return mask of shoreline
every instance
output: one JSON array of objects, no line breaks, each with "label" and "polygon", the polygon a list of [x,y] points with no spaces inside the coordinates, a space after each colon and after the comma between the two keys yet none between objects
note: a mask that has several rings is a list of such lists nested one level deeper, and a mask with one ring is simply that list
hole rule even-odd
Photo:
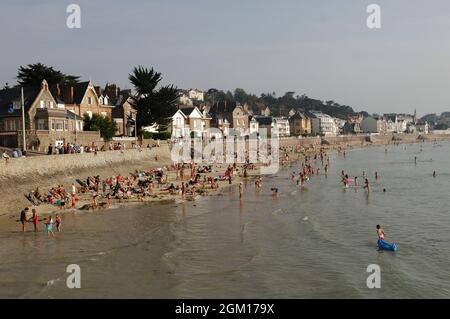
[{"label": "shoreline", "polygon": [[[82,195],[75,208],[71,207],[61,209],[52,204],[44,204],[34,207],[31,202],[26,199],[25,194],[38,187],[46,190],[57,185],[71,185],[78,176],[84,181],[86,176],[94,176],[99,175],[103,178],[114,175],[129,176],[131,171],[171,167],[170,152],[164,147],[142,151],[148,153],[138,158],[129,157],[126,161],[117,164],[110,162],[103,165],[69,170],[63,174],[59,174],[43,176],[39,175],[13,179],[0,180],[0,186],[4,191],[0,203],[0,230],[13,228],[20,229],[18,218],[20,212],[24,207],[36,208],[41,218],[44,218],[57,213],[63,215],[77,210],[91,212],[115,209],[117,205],[133,203],[138,205],[139,199],[111,200],[111,206],[92,209],[79,209],[93,202],[90,193]],[[290,162],[298,160],[301,156],[300,152],[295,152],[295,148],[301,146],[307,155],[317,154],[322,149],[328,154],[353,149],[362,149],[368,147],[377,147],[397,144],[402,145],[429,142],[438,142],[450,140],[450,136],[445,135],[422,139],[394,140],[387,143],[373,142],[366,142],[360,143],[353,141],[343,141],[330,143],[312,144],[303,146],[300,139],[293,144],[287,145],[280,140],[280,148],[289,150]],[[193,200],[199,196],[211,196],[220,194],[231,187],[235,187],[245,179],[252,180],[258,176],[260,165],[256,165],[256,169],[248,171],[248,177],[239,176],[233,176],[231,185],[226,181],[218,181],[218,189],[204,188],[205,194],[197,194]],[[162,193],[159,187],[154,194],[144,197],[142,202],[147,203],[151,202],[178,201],[188,201],[189,199],[181,199],[181,195],[177,194],[173,195]],[[201,174],[210,177],[216,176],[227,168],[227,163],[212,165],[213,169],[211,173]],[[168,177],[166,186],[172,183],[180,184],[182,180],[176,180],[175,170],[164,170]],[[29,223],[27,232],[32,228],[32,223]],[[98,202],[106,202],[105,197]],[[188,181],[190,177],[186,177],[183,181]],[[153,157],[158,154],[158,161]],[[280,150],[280,158],[284,152]],[[128,150],[132,152],[138,150]],[[66,155],[69,157],[74,155]]]}]

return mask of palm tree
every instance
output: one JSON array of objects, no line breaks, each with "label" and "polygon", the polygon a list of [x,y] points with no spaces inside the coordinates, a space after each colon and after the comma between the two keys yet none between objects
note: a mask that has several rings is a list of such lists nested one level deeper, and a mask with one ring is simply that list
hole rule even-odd
[{"label": "palm tree", "polygon": [[149,69],[139,66],[134,68],[132,74],[129,75],[129,79],[135,90],[135,94],[131,99],[131,103],[137,112],[137,116],[136,125],[139,133],[143,126],[149,126],[157,123],[163,130],[167,125],[171,117],[176,111],[176,106],[179,95],[177,88],[172,85],[163,86],[158,88],[158,85],[162,79],[161,74],[162,73],[156,72],[153,68]]}]

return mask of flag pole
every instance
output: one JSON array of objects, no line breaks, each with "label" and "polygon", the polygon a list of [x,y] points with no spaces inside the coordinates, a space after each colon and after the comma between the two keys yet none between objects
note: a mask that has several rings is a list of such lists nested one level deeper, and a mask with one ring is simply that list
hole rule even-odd
[{"label": "flag pole", "polygon": [[25,122],[25,118],[24,101],[24,95],[23,86],[21,89],[21,95],[22,113],[22,123],[23,133],[22,131],[23,137],[23,150],[25,151],[27,150],[26,141],[26,137]]}]

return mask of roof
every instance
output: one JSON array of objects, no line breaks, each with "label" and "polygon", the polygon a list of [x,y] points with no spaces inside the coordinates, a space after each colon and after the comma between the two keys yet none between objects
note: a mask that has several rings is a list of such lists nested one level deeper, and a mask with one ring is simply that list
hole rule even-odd
[{"label": "roof", "polygon": [[188,116],[193,112],[196,107],[187,107],[183,108],[179,108],[179,111],[180,109],[183,113],[184,114],[187,116]]},{"label": "roof", "polygon": [[[88,81],[84,81],[86,82],[82,82],[72,85],[60,86],[60,96],[58,96],[57,91],[57,86],[52,86],[51,91],[53,96],[57,97],[59,99],[66,104],[81,104],[89,85],[92,82]],[[73,87],[73,101],[71,95],[71,90]]]},{"label": "roof", "polygon": [[270,116],[263,116],[255,115],[257,116],[253,116],[253,120],[254,118],[258,123],[260,125],[271,125],[272,123],[272,117]]},{"label": "roof", "polygon": [[[20,87],[11,88],[0,90],[0,116],[21,116],[21,89]],[[24,95],[24,100],[25,112],[27,112],[35,101],[41,90],[41,87],[23,87]],[[18,104],[20,107],[14,108],[14,103]]]},{"label": "roof", "polygon": [[291,119],[305,119],[309,118],[303,113],[298,111],[296,112],[294,112],[296,113],[289,118]]}]

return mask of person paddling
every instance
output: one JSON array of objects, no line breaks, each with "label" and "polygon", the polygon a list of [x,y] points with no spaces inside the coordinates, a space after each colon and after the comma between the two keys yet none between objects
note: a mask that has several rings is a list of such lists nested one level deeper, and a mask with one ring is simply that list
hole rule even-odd
[{"label": "person paddling", "polygon": [[384,231],[381,227],[380,225],[376,225],[377,233],[378,237],[380,240],[384,240],[385,236],[385,232]]}]

